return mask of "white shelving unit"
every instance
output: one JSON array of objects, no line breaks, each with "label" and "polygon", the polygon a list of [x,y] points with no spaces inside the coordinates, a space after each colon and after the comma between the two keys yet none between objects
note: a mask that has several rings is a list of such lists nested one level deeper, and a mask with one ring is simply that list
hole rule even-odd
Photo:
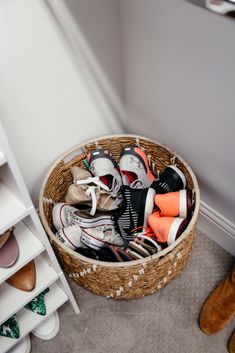
[{"label": "white shelving unit", "polygon": [[[45,303],[47,308],[47,312],[46,316],[41,316],[34,313],[24,308],[21,309],[17,314],[17,316],[20,328],[20,335],[21,335],[19,339],[14,339],[3,337],[4,339],[0,340],[0,346],[2,352],[6,352],[10,349],[23,338],[31,331],[51,314],[56,310],[68,300],[68,298],[64,291],[55,283],[50,287],[50,291],[45,295]],[[43,347],[42,350],[43,353]]]},{"label": "white shelving unit", "polygon": [[[23,338],[39,324],[68,300],[70,301],[75,312],[79,314],[79,309],[64,275],[57,260],[34,207],[12,152],[4,129],[0,120],[0,235],[14,225],[14,233],[19,246],[19,256],[15,264],[9,268],[0,268],[0,325],[16,313],[19,322],[20,330],[20,337],[18,340],[0,336],[0,353],[5,353]],[[33,291],[28,292],[19,290],[7,284],[6,280],[34,258],[36,269],[36,285]],[[42,316],[38,315],[24,308],[24,306],[46,288],[50,286],[50,290],[45,296],[47,311],[47,316]]]}]

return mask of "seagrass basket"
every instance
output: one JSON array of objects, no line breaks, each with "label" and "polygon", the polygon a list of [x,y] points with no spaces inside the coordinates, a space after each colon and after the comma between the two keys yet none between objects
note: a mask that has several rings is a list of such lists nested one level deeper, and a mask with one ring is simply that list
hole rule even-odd
[{"label": "seagrass basket", "polygon": [[[167,283],[180,274],[185,267],[192,249],[196,233],[196,225],[199,212],[200,194],[198,184],[195,176],[191,169],[179,155],[162,144],[144,137],[124,134],[126,135],[114,135],[102,137],[94,140],[88,141],[78,146],[67,152],[59,159],[53,165],[46,176],[40,192],[39,203],[39,211],[42,222],[62,267],[73,280],[94,293],[110,298],[127,299],[141,297],[151,294],[165,286]],[[138,146],[144,149],[153,171],[157,173],[157,170],[163,171],[166,166],[173,163],[179,167],[185,175],[187,182],[187,188],[193,191],[195,206],[193,215],[187,228],[175,242],[170,246],[156,254],[143,259],[122,263],[97,261],[83,256],[63,245],[54,234],[55,230],[52,221],[52,210],[54,203],[63,202],[68,188],[73,182],[70,170],[75,164],[85,169],[83,161],[86,157],[86,154],[98,147],[107,147],[111,149],[116,160],[119,161],[121,151],[123,147],[128,145]]]}]

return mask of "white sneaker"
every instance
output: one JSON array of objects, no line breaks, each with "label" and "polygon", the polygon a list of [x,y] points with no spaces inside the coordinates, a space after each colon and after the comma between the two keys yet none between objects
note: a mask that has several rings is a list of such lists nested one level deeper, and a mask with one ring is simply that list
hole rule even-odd
[{"label": "white sneaker", "polygon": [[119,234],[115,230],[114,226],[110,226],[106,225],[107,226],[101,226],[92,228],[82,229],[81,237],[80,239],[82,243],[91,248],[98,250],[104,246],[108,244],[109,245],[123,246],[123,240]]},{"label": "white sneaker", "polygon": [[113,156],[111,151],[107,148],[100,148],[88,154],[87,158],[90,168],[92,175],[99,178],[108,188],[108,192],[114,197],[116,197],[119,190],[122,184],[122,178],[117,164]]},{"label": "white sneaker", "polygon": [[46,340],[50,340],[54,338],[58,333],[60,328],[60,322],[58,313],[56,311],[47,318],[32,331],[32,334],[39,338],[39,339]]},{"label": "white sneaker", "polygon": [[62,228],[67,227],[67,226],[76,224],[84,228],[88,228],[96,226],[105,225],[113,225],[113,221],[111,219],[111,215],[103,215],[96,217],[89,218],[90,216],[74,207],[71,206],[65,203],[57,203],[53,208],[52,215],[53,223],[56,229],[59,230]]},{"label": "white sneaker", "polygon": [[71,225],[73,226],[68,226],[63,228],[58,231],[55,235],[62,243],[68,247],[73,250],[76,250],[76,248],[83,247],[83,243],[81,241],[81,235],[82,231],[80,227],[77,225]]}]

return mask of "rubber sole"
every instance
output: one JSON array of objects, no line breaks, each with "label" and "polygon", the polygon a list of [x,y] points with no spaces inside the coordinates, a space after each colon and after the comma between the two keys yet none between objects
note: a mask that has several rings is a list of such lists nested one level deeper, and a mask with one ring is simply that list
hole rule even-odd
[{"label": "rubber sole", "polygon": [[144,215],[144,224],[142,224],[146,227],[148,224],[148,218],[153,211],[154,207],[154,197],[156,193],[154,189],[150,188],[149,187],[146,199]]}]

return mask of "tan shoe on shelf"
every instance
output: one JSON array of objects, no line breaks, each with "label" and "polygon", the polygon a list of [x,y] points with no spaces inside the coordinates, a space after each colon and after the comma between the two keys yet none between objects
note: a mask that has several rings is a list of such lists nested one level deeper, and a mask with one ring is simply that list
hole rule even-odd
[{"label": "tan shoe on shelf", "polygon": [[27,292],[31,291],[35,288],[36,280],[36,272],[35,265],[34,261],[31,261],[22,268],[12,276],[5,281],[10,285],[16,288]]},{"label": "tan shoe on shelf", "polygon": [[200,313],[199,320],[199,324],[200,328],[204,333],[209,334],[213,334],[219,331],[225,327],[231,320],[235,314],[235,265],[233,268],[209,296],[205,302]]}]

